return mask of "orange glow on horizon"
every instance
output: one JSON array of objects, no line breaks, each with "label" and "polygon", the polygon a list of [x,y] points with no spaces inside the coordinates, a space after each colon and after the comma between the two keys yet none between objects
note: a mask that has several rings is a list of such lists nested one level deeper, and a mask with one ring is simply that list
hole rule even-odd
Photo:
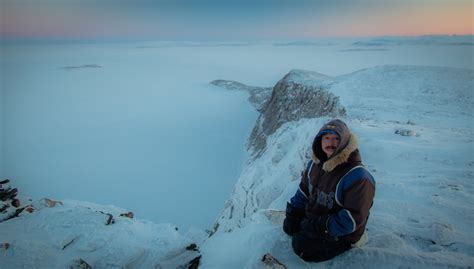
[{"label": "orange glow on horizon", "polygon": [[418,7],[412,8],[394,7],[390,9],[369,9],[360,13],[355,12],[347,14],[336,21],[331,22],[328,20],[326,25],[314,20],[301,30],[307,36],[319,37],[317,36],[334,37],[360,37],[383,36],[409,36],[432,35],[474,35],[474,20],[472,7],[464,8],[459,6],[451,7],[442,6],[444,7]]},{"label": "orange glow on horizon", "polygon": [[243,17],[238,22],[221,20],[201,22],[201,17],[185,21],[181,18],[177,19],[173,16],[146,16],[142,14],[133,14],[125,9],[110,10],[78,8],[66,8],[62,6],[34,6],[30,7],[2,6],[2,17],[0,21],[0,38],[32,38],[66,38],[89,39],[115,37],[161,37],[168,38],[172,36],[201,36],[205,38],[215,32],[224,38],[233,37],[235,33],[241,33],[242,38],[262,38],[267,39],[282,38],[353,37],[388,36],[451,35],[474,35],[474,26],[473,5],[471,1],[460,0],[441,2],[437,1],[429,2],[418,1],[414,4],[398,4],[392,1],[362,6],[334,6],[318,16],[311,14],[304,16],[296,13],[282,21],[257,18]]}]

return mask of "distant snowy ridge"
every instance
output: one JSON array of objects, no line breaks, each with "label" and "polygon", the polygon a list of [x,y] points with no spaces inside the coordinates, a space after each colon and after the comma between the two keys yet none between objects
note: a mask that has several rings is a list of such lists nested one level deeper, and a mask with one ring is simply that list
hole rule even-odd
[{"label": "distant snowy ridge", "polygon": [[377,38],[365,41],[358,41],[353,43],[352,45],[359,46],[388,46],[411,45],[433,45],[456,46],[474,46],[474,36],[470,35],[453,36],[433,35],[425,35],[427,36],[405,37],[389,37]]},{"label": "distant snowy ridge", "polygon": [[272,88],[268,87],[260,87],[248,86],[244,84],[235,81],[225,80],[215,80],[210,82],[213,86],[214,85],[225,88],[229,90],[236,90],[248,92],[249,94],[248,100],[256,109],[257,111],[261,112],[269,98],[271,94]]},{"label": "distant snowy ridge", "polygon": [[275,46],[332,46],[338,44],[334,42],[322,41],[310,41],[300,40],[302,41],[298,41],[280,42],[276,42],[272,44]]},{"label": "distant snowy ridge", "polygon": [[[327,92],[340,97],[340,102],[346,109],[346,115],[342,117],[358,137],[363,161],[377,180],[376,198],[367,227],[369,231],[369,241],[366,246],[352,250],[326,263],[326,268],[469,268],[474,262],[474,236],[471,231],[474,220],[474,208],[467,206],[474,203],[474,185],[472,181],[474,174],[473,144],[474,138],[473,108],[474,96],[474,74],[472,70],[438,67],[410,66],[380,66],[333,78],[317,76],[313,82],[310,78],[314,72],[301,71],[295,72],[305,86],[322,84]],[[266,137],[264,148],[258,158],[249,160],[221,214],[215,224],[214,234],[202,247],[204,268],[216,268],[229,266],[233,268],[259,268],[261,255],[269,251],[275,254],[291,268],[318,268],[318,264],[308,265],[292,254],[290,238],[281,231],[281,220],[285,204],[296,190],[305,162],[310,158],[310,144],[320,126],[329,119],[331,115],[320,117],[313,115],[293,121],[287,121]],[[292,107],[287,102],[276,103],[268,102],[263,114],[267,112],[271,104]],[[403,136],[402,132],[418,134],[411,136]],[[228,242],[240,247],[229,247]],[[256,127],[262,123],[259,117]],[[289,109],[287,113],[292,114],[293,110]]]},{"label": "distant snowy ridge", "polygon": [[262,42],[255,41],[239,42],[220,42],[216,41],[216,42],[211,41],[207,42],[187,41],[160,41],[158,42],[154,41],[149,42],[143,42],[134,48],[141,49],[155,49],[160,48],[183,47],[238,47],[253,46],[258,45]]}]

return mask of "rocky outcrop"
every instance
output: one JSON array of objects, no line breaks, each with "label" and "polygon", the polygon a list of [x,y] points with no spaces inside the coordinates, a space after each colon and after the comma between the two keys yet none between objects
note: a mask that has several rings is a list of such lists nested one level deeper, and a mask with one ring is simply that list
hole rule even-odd
[{"label": "rocky outcrop", "polygon": [[251,104],[258,110],[256,111],[262,112],[262,108],[264,107],[270,96],[272,91],[272,87],[262,87],[248,86],[244,84],[235,81],[225,80],[215,80],[209,83],[226,89],[231,90],[245,91],[249,93],[249,97],[248,99]]},{"label": "rocky outcrop", "polygon": [[[254,171],[268,170],[279,163],[288,153],[284,148],[293,146],[285,143],[275,146],[269,146],[270,155],[274,155],[271,159],[271,165],[264,163],[262,167],[255,167],[263,162],[252,162],[266,153],[267,137],[273,134],[281,135],[282,131],[286,135],[294,131],[279,129],[284,124],[290,122],[296,122],[304,118],[329,117],[340,117],[346,115],[346,110],[339,102],[339,98],[327,90],[334,81],[331,77],[314,72],[299,70],[292,70],[275,85],[265,101],[262,95],[259,104],[263,106],[258,110],[262,113],[258,118],[248,141],[248,147],[251,155],[251,159],[234,189],[230,199],[226,201],[225,207],[219,219],[215,222],[211,235],[219,230],[224,231],[231,231],[234,227],[239,227],[254,213],[259,209],[267,207],[278,196],[288,183],[286,180],[290,178],[297,178],[299,174],[299,168],[293,168],[291,174],[285,175],[283,181],[276,178],[269,186],[262,182],[262,174]],[[211,83],[229,89],[247,90],[250,92],[257,87],[249,87],[238,82],[218,80]],[[276,148],[280,153],[270,152]],[[313,132],[307,136],[314,136]]]},{"label": "rocky outcrop", "polygon": [[327,90],[332,78],[312,71],[296,70],[292,70],[286,75],[274,86],[270,99],[265,104],[248,140],[248,147],[251,153],[254,158],[259,157],[266,147],[266,138],[274,132],[285,123],[293,121],[297,121],[303,118],[310,118],[327,116],[330,117],[340,117],[346,115],[346,109],[339,103],[339,98]]},{"label": "rocky outcrop", "polygon": [[250,103],[261,113],[251,133],[247,146],[251,154],[254,158],[259,157],[266,147],[266,138],[273,133],[286,122],[297,121],[303,118],[327,117],[340,117],[346,115],[346,110],[340,103],[338,97],[328,91],[329,85],[333,80],[331,77],[311,71],[301,70],[292,70],[286,75],[272,88],[248,86],[239,82],[227,80],[213,80],[211,84],[231,90],[235,90],[246,91],[250,94],[249,99]]}]

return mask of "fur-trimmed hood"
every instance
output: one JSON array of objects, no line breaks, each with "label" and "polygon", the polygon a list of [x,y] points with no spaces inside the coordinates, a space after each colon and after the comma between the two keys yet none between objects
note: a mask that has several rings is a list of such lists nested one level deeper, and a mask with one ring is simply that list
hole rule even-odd
[{"label": "fur-trimmed hood", "polygon": [[[330,172],[331,171],[336,167],[341,164],[347,162],[352,152],[353,152],[358,149],[358,143],[356,135],[352,133],[349,133],[349,140],[347,146],[341,150],[336,154],[332,156],[327,160],[323,163],[322,169],[326,172]],[[313,161],[317,164],[321,164],[321,160],[318,159],[313,151],[312,157]]]}]

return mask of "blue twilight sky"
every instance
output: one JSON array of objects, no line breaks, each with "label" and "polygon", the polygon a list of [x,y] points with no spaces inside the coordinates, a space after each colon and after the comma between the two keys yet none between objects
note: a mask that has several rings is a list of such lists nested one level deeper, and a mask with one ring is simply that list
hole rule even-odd
[{"label": "blue twilight sky", "polygon": [[318,0],[311,1],[297,0],[258,0],[248,1],[222,0],[218,1],[178,0],[38,0],[0,0],[1,6],[0,20],[2,40],[63,40],[67,41],[94,40],[240,40],[299,39],[325,37],[347,37],[360,36],[445,34],[473,34],[473,5],[471,0]]}]

